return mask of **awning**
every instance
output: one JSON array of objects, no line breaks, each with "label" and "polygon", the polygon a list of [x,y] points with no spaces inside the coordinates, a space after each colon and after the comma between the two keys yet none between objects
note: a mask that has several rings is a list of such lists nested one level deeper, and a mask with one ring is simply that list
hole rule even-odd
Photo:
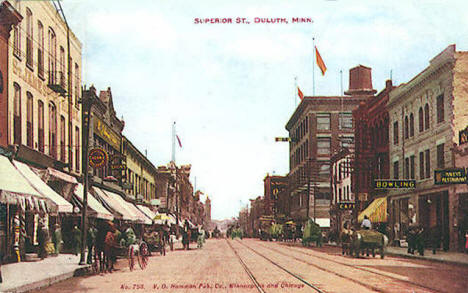
[{"label": "awning", "polygon": [[153,223],[152,220],[152,218],[150,218],[144,213],[139,209],[137,208],[135,204],[128,202],[126,202],[131,211],[132,211],[137,218],[137,222],[145,224],[150,225]]},{"label": "awning", "polygon": [[362,222],[364,220],[364,216],[367,215],[372,223],[387,222],[387,199],[386,197],[382,197],[380,198],[374,199],[372,203],[363,211],[359,214],[358,218],[358,222]]},{"label": "awning", "polygon": [[[90,216],[102,219],[110,220],[114,219],[113,215],[105,208],[93,197],[91,193],[88,192],[88,202],[87,200],[89,210],[88,211]],[[84,188],[82,184],[78,183],[75,189],[74,195],[78,198],[81,203],[83,202],[83,192],[84,192],[83,188]]]},{"label": "awning", "polygon": [[109,207],[109,208],[113,213],[115,218],[120,220],[135,221],[137,220],[136,216],[131,213],[128,208],[126,204],[121,202],[118,198],[122,198],[118,194],[107,192],[93,185],[92,189],[98,198],[102,200],[104,205]]},{"label": "awning", "polygon": [[53,212],[68,213],[72,213],[73,209],[73,205],[70,203],[57,193],[49,186],[45,182],[41,180],[39,176],[30,169],[28,165],[14,160],[14,164],[19,171],[30,184],[43,196],[49,199],[51,203],[49,206]]},{"label": "awning", "polygon": [[164,224],[167,222],[169,224],[176,224],[176,219],[169,214],[163,213],[156,213],[154,218],[153,216],[153,219],[155,224],[163,225]]},{"label": "awning", "polygon": [[129,216],[131,217],[131,221],[133,221],[139,223],[148,224],[152,224],[152,221],[140,211],[131,203],[126,201],[119,195],[115,193],[106,190],[102,190],[107,196],[117,202],[127,211]]},{"label": "awning", "polygon": [[322,228],[329,228],[330,226],[330,219],[328,218],[316,218],[316,224],[317,224]]},{"label": "awning", "polygon": [[27,199],[30,203],[31,202],[30,198],[33,197],[43,199],[45,198],[37,192],[27,181],[14,165],[4,156],[0,156],[0,202],[14,204],[20,204],[20,202],[23,202],[22,197]]},{"label": "awning", "polygon": [[146,206],[137,204],[136,206],[148,217],[151,219],[154,219],[156,215],[157,214],[152,211],[147,207]]},{"label": "awning", "polygon": [[75,184],[79,183],[78,182],[75,177],[74,177],[62,172],[49,167],[47,170],[48,174],[53,177],[60,179],[69,183]]}]

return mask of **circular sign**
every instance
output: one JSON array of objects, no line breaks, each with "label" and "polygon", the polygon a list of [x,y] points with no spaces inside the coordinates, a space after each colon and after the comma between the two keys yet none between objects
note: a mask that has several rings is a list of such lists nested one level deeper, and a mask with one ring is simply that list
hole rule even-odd
[{"label": "circular sign", "polygon": [[104,150],[100,148],[94,148],[96,149],[91,149],[89,153],[89,165],[94,168],[100,168],[106,165],[107,164],[108,156],[105,150]]}]

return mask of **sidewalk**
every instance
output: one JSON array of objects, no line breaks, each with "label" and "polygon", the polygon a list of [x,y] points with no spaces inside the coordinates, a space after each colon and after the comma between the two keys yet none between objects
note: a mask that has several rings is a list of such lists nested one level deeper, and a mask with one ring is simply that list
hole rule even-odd
[{"label": "sidewalk", "polygon": [[452,264],[463,265],[468,266],[468,254],[459,252],[446,252],[438,250],[434,255],[431,250],[427,248],[424,252],[424,256],[420,256],[416,251],[415,254],[411,254],[407,253],[407,248],[401,247],[387,247],[386,252],[388,255],[397,256],[408,258],[427,260],[439,262],[443,263]]},{"label": "sidewalk", "polygon": [[78,266],[80,257],[78,256],[67,254],[62,254],[56,257],[49,257],[41,261],[15,263],[3,265],[1,267],[3,283],[0,283],[0,292],[24,292],[48,286],[52,284],[72,277],[76,274],[86,270],[90,265]]},{"label": "sidewalk", "polygon": [[[400,257],[415,259],[425,260],[439,262],[449,264],[468,266],[468,254],[459,252],[445,252],[437,249],[435,256],[430,249],[425,249],[424,256],[420,256],[416,251],[415,254],[411,254],[407,253],[407,248],[403,247],[388,246],[385,251],[386,255]],[[303,247],[301,242],[292,243],[290,242],[278,242],[286,245],[297,246]],[[340,245],[333,243],[324,243],[324,246],[336,247],[340,247]],[[311,248],[314,247],[312,243]]]}]

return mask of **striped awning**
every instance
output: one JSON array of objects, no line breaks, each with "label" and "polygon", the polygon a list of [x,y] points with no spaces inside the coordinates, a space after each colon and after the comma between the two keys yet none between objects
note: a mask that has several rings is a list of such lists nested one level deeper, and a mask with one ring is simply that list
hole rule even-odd
[{"label": "striped awning", "polygon": [[364,220],[364,216],[366,215],[368,216],[371,223],[380,223],[387,222],[387,197],[383,197],[375,199],[374,199],[372,203],[363,211],[359,214],[358,218],[358,222],[362,222]]}]

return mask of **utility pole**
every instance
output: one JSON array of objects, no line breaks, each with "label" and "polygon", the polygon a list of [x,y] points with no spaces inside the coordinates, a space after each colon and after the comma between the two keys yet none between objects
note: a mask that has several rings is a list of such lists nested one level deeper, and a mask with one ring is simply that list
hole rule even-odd
[{"label": "utility pole", "polygon": [[92,85],[89,90],[82,89],[82,97],[80,101],[79,101],[82,105],[82,129],[83,133],[82,138],[82,159],[83,181],[83,206],[81,212],[81,244],[80,265],[85,265],[85,249],[87,226],[87,203],[88,199],[89,179],[89,166],[88,168],[89,163],[88,159],[89,153],[89,133],[91,114],[92,105],[97,99],[96,93],[96,89]]}]

